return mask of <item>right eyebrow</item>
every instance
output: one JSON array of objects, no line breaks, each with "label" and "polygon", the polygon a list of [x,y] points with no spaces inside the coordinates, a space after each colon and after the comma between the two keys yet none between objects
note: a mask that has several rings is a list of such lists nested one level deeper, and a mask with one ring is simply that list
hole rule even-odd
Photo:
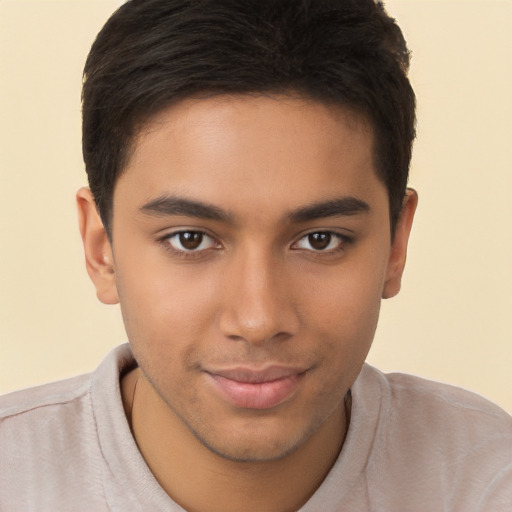
[{"label": "right eyebrow", "polygon": [[214,205],[177,196],[172,196],[164,195],[150,201],[139,208],[140,211],[149,215],[158,217],[169,216],[183,216],[227,222],[232,222],[232,216],[226,211]]}]

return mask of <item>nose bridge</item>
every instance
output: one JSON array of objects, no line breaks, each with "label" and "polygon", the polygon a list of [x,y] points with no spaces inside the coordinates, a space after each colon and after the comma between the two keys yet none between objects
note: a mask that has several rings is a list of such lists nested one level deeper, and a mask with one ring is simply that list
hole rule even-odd
[{"label": "nose bridge", "polygon": [[221,315],[221,328],[225,335],[234,339],[243,339],[253,344],[262,343],[278,336],[289,335],[293,334],[296,322],[287,293],[282,271],[282,262],[272,252],[257,244],[250,244],[237,252],[231,263],[227,280],[227,287]]}]

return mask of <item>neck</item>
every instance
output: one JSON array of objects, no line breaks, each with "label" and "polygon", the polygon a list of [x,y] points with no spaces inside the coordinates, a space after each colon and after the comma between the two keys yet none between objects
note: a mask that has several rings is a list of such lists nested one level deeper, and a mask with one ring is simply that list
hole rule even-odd
[{"label": "neck", "polygon": [[278,512],[297,510],[308,500],[320,485],[336,460],[344,440],[349,420],[346,404],[341,404],[309,439],[292,453],[280,459],[262,462],[239,462],[226,459],[212,452],[199,441],[161,399],[137,368],[123,379],[122,392],[126,415],[131,424],[132,431],[140,451],[156,479],[169,496],[186,510],[197,512],[257,511]]}]

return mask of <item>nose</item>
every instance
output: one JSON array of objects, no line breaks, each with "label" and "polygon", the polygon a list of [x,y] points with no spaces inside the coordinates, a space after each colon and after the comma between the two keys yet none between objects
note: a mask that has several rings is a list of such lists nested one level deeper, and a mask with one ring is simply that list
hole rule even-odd
[{"label": "nose", "polygon": [[227,337],[233,340],[242,340],[252,345],[262,345],[266,343],[289,338],[296,333],[299,325],[299,319],[295,309],[291,290],[282,263],[266,254],[260,248],[252,251],[245,251],[231,262],[224,280],[222,308],[219,321],[221,332]]}]

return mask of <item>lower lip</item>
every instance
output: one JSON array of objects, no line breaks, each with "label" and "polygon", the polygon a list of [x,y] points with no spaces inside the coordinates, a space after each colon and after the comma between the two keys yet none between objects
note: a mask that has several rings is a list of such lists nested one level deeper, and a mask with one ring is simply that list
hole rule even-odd
[{"label": "lower lip", "polygon": [[292,396],[298,388],[300,382],[305,374],[299,374],[267,382],[255,383],[240,382],[216,375],[210,374],[216,387],[224,398],[233,405],[240,408],[253,409],[266,409],[271,408],[283,402]]}]

